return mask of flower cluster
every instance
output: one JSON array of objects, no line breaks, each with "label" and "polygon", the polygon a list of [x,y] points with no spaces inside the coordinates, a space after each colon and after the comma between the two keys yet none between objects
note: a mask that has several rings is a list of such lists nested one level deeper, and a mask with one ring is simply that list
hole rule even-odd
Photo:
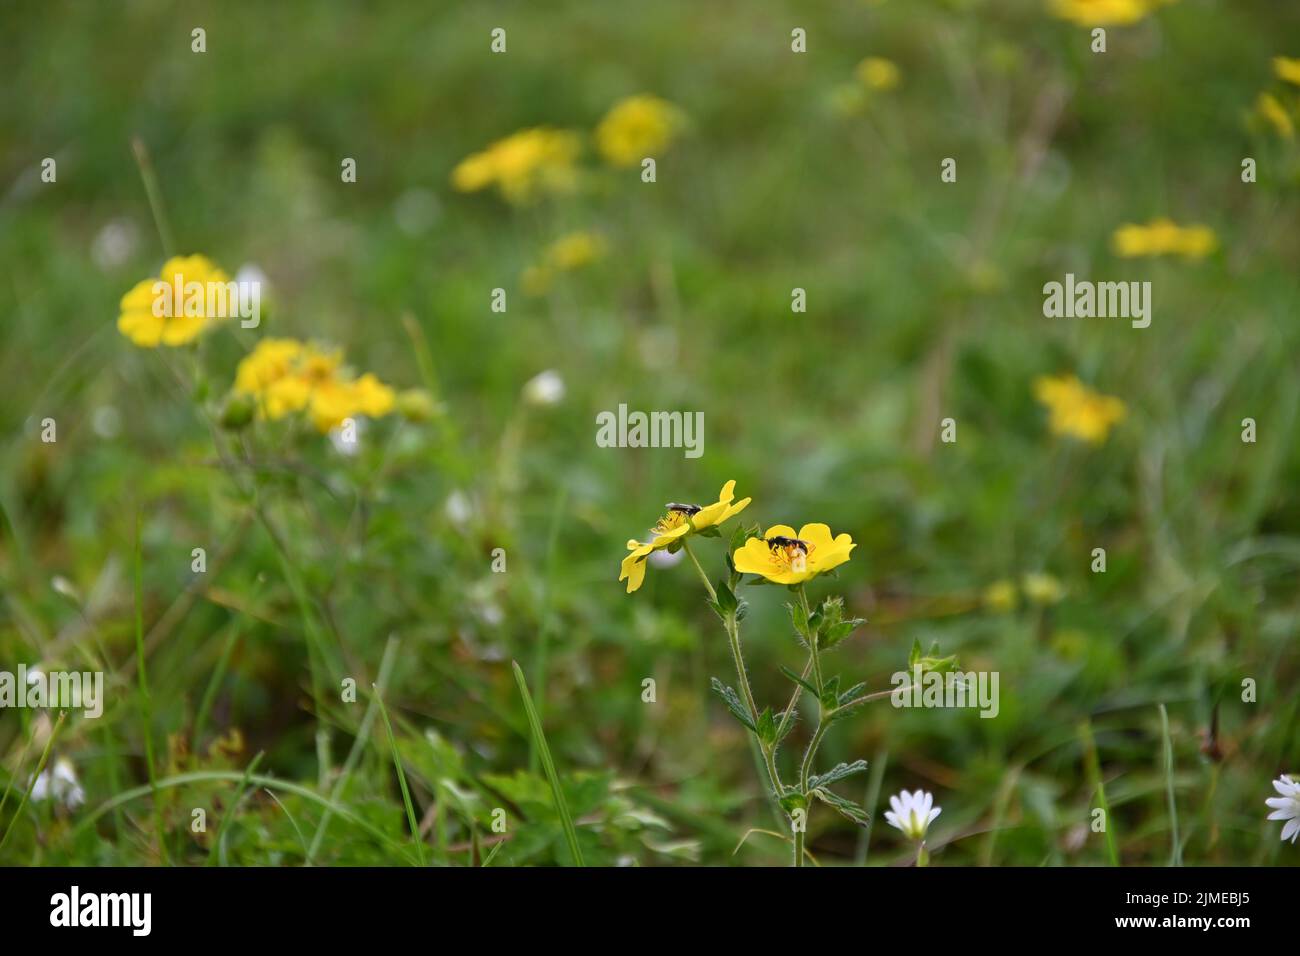
[{"label": "flower cluster", "polygon": [[615,105],[598,124],[593,134],[598,152],[608,164],[618,167],[630,167],[667,149],[677,137],[684,125],[684,118],[680,111],[667,101],[649,94],[639,94],[624,99]]},{"label": "flower cluster", "polygon": [[1121,26],[1135,23],[1145,18],[1161,6],[1176,2],[1176,0],[1050,0],[1050,8],[1056,16],[1087,27],[1106,26]]},{"label": "flower cluster", "polygon": [[356,378],[344,365],[341,350],[330,350],[289,338],[268,338],[260,341],[253,351],[239,363],[234,386],[234,394],[253,398],[259,417],[277,419],[305,410],[316,428],[324,434],[347,419],[354,416],[383,417],[395,407],[395,391],[368,372]]},{"label": "flower cluster", "polygon": [[606,253],[606,243],[603,237],[596,233],[587,231],[577,231],[561,236],[546,247],[540,261],[525,269],[521,278],[524,291],[531,295],[541,295],[546,293],[556,275],[577,270],[602,259]]},{"label": "flower cluster", "polygon": [[1180,226],[1167,218],[1156,218],[1145,225],[1135,224],[1125,224],[1116,230],[1112,238],[1112,244],[1115,254],[1124,258],[1135,258],[1168,255],[1177,255],[1187,259],[1203,259],[1217,248],[1217,239],[1212,229],[1204,225]]},{"label": "flower cluster", "polygon": [[1255,107],[1255,113],[1283,139],[1290,140],[1295,138],[1297,121],[1300,121],[1300,94],[1293,88],[1300,85],[1300,58],[1278,56],[1273,59],[1274,74],[1282,84],[1274,90],[1264,90],[1259,93]]},{"label": "flower cluster", "polygon": [[1054,434],[1072,437],[1094,445],[1105,443],[1112,427],[1125,417],[1127,410],[1124,402],[1117,398],[1100,394],[1087,387],[1074,375],[1042,376],[1035,380],[1034,391],[1036,399],[1049,409],[1049,427]]},{"label": "flower cluster", "polygon": [[156,288],[159,282],[169,287],[182,287],[195,282],[206,288],[211,283],[227,283],[230,277],[202,254],[169,258],[162,267],[158,279],[143,279],[122,297],[117,325],[119,331],[137,346],[152,349],[162,345],[175,347],[190,343],[223,315],[207,315],[207,303],[201,296],[178,303],[179,308],[159,309]]}]

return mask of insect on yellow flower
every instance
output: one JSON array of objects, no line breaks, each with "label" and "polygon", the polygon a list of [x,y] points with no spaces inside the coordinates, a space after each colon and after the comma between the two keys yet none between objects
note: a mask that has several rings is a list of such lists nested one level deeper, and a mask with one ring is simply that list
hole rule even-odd
[{"label": "insect on yellow flower", "polygon": [[[142,280],[121,298],[118,330],[137,346],[147,348],[184,345],[199,336],[211,322],[225,316],[208,314],[208,290],[219,284],[223,289],[230,280],[226,274],[202,254],[170,258],[161,268],[159,278]],[[193,283],[205,290],[203,295],[183,296],[178,303],[174,290],[194,288]]]},{"label": "insect on yellow flower", "polygon": [[634,166],[647,157],[653,157],[667,149],[676,138],[684,125],[684,118],[680,111],[668,101],[649,94],[640,94],[623,99],[614,106],[599,123],[594,132],[596,147],[607,163],[620,167]]},{"label": "insect on yellow flower", "polygon": [[762,538],[752,537],[733,553],[732,559],[737,572],[759,575],[774,583],[790,585],[803,583],[847,561],[856,545],[848,533],[833,536],[830,528],[821,522],[802,525],[797,534],[791,526],[777,525],[770,527]]},{"label": "insect on yellow flower", "polygon": [[1049,409],[1049,427],[1054,434],[1073,437],[1098,446],[1105,442],[1112,427],[1124,418],[1127,410],[1123,401],[1117,398],[1100,394],[1082,384],[1075,375],[1043,376],[1035,380],[1034,387],[1035,398]]},{"label": "insect on yellow flower", "polygon": [[704,506],[679,503],[668,503],[666,512],[651,529],[652,538],[647,543],[632,539],[627,542],[628,554],[622,561],[619,581],[627,581],[627,594],[640,589],[644,579],[647,558],[652,552],[676,547],[687,536],[719,525],[744,510],[751,503],[751,498],[734,501],[735,480],[730,480],[722,487],[717,501]]}]

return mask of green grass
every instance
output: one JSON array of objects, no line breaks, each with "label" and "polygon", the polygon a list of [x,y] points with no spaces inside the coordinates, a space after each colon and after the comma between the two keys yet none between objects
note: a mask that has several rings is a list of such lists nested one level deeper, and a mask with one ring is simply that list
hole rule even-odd
[{"label": "green grass", "polygon": [[[1052,18],[1044,0],[754,1],[745,5],[492,2],[370,8],[295,0],[275,5],[107,5],[60,11],[13,3],[0,11],[0,56],[12,94],[0,100],[0,667],[104,670],[104,716],[23,709],[0,716],[0,863],[24,865],[788,865],[790,844],[747,831],[783,830],[742,729],[709,690],[712,676],[735,685],[732,654],[689,563],[652,568],[634,596],[616,581],[618,561],[672,501],[705,501],[734,477],[748,524],[826,522],[859,544],[834,581],[809,584],[812,606],[833,592],[869,623],[821,658],[826,675],[886,691],[915,641],[1002,676],[1000,715],[897,709],[878,699],[828,729],[815,770],[868,758],[870,774],[839,786],[873,818],[869,834],[823,806],[811,815],[806,849],[821,866],[907,864],[915,852],[882,818],[890,793],[925,788],[943,808],[929,839],[931,865],[1294,865],[1300,858],[1265,819],[1271,779],[1299,769],[1300,375],[1299,141],[1281,139],[1253,114],[1264,89],[1300,116],[1300,90],[1273,77],[1272,56],[1300,56],[1300,9],[1266,0],[1178,0],[1136,25],[1109,28],[1107,53],[1090,53],[1088,30]],[[262,338],[289,336],[339,345],[354,368],[430,396],[433,418],[373,420],[346,456],[305,422],[220,426],[238,361]],[[120,298],[173,252],[206,254],[230,273],[253,263],[269,281],[260,329],[220,328],[191,349],[136,349],[115,327]],[[585,144],[575,193],[523,207],[450,186],[457,162],[510,133],[541,124],[579,131]],[[651,182],[601,162],[590,133],[614,102],[641,91],[665,97],[689,119]],[[744,659],[759,706],[784,704],[803,661],[779,588],[745,588]],[[1065,276],[1153,282],[1153,324],[1044,318],[1042,287]],[[1127,417],[1096,447],[1051,434],[1034,379],[1064,371],[1125,402]],[[704,454],[596,446],[596,415],[619,407],[704,412]],[[1204,260],[1118,258],[1110,242],[1117,227],[1162,216],[1212,227],[1220,247]],[[530,296],[522,274],[560,234],[598,231],[609,253]],[[894,60],[902,85],[841,110],[865,56]],[[71,761],[86,799],[80,807],[25,796],[58,759]],[[805,698],[778,769],[793,780],[817,716]],[[723,579],[726,532],[691,544],[709,580]],[[548,368],[566,383],[554,405],[529,400],[524,385]],[[1033,604],[1019,582],[1038,571],[1061,582],[1060,601]],[[1001,611],[983,597],[997,580],[1016,583],[1017,605]],[[489,52],[490,29],[508,29],[508,54]],[[793,27],[807,29],[808,53],[789,52]],[[1257,160],[1258,182],[1241,182],[1242,158]],[[791,313],[792,289],[806,289],[808,312]],[[207,30],[207,53],[190,52],[194,27]],[[957,182],[939,180],[943,158],[957,159]],[[340,181],[343,158],[357,160],[357,182]],[[194,808],[219,824],[193,833]]]}]

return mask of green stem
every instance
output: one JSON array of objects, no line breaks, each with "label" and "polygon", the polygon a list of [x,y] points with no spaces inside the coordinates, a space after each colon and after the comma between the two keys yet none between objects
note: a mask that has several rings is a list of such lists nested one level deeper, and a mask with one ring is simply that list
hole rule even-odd
[{"label": "green stem", "polygon": [[717,602],[717,594],[706,573],[696,557],[685,538],[682,538],[682,549],[690,559],[698,573],[712,601]]},{"label": "green stem", "polygon": [[805,834],[803,830],[794,832],[793,867],[804,867],[804,858],[805,854],[804,850],[805,838]]}]

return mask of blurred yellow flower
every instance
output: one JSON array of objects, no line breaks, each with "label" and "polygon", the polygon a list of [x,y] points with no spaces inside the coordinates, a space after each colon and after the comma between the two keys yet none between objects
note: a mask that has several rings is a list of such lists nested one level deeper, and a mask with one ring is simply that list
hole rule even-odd
[{"label": "blurred yellow flower", "polygon": [[1283,80],[1300,86],[1300,58],[1291,58],[1278,56],[1273,58],[1273,63],[1276,75]]},{"label": "blurred yellow flower", "polygon": [[1046,573],[1037,572],[1024,574],[1022,581],[1022,589],[1027,599],[1032,603],[1042,605],[1049,605],[1059,602],[1064,595],[1064,590],[1058,579]]},{"label": "blurred yellow flower", "polygon": [[577,270],[603,258],[606,252],[605,239],[597,233],[586,231],[579,231],[564,235],[551,243],[543,252],[541,261],[526,268],[522,274],[522,284],[525,292],[531,295],[542,295],[549,289],[552,278],[558,273]]},{"label": "blurred yellow flower", "polygon": [[1042,376],[1035,380],[1034,391],[1036,399],[1048,408],[1050,414],[1049,427],[1054,434],[1073,437],[1098,446],[1105,442],[1112,427],[1124,418],[1127,408],[1120,399],[1098,393],[1082,384],[1076,376],[1067,374],[1059,376]]},{"label": "blurred yellow flower", "polygon": [[749,497],[734,503],[734,480],[728,480],[722,488],[717,501],[705,506],[689,504],[671,506],[651,530],[652,538],[646,543],[631,538],[627,543],[628,555],[622,560],[619,581],[627,580],[627,594],[640,589],[644,579],[648,555],[655,551],[671,547],[688,535],[720,524],[744,510],[751,501]]},{"label": "blurred yellow flower", "polygon": [[[827,524],[811,523],[803,526],[797,534],[791,526],[777,525],[768,528],[763,538],[753,537],[733,553],[732,560],[737,571],[759,575],[774,583],[790,585],[802,583],[847,561],[856,545],[846,532],[834,537]],[[774,538],[786,540],[769,543]]]},{"label": "blurred yellow flower", "polygon": [[1056,16],[1087,27],[1131,24],[1143,19],[1161,5],[1176,0],[1049,0],[1049,7]]},{"label": "blurred yellow flower", "polygon": [[623,99],[614,106],[599,123],[594,132],[597,149],[608,164],[620,167],[632,166],[667,149],[684,126],[682,113],[669,102],[653,95],[640,94]]},{"label": "blurred yellow flower", "polygon": [[513,203],[527,203],[544,194],[570,191],[576,183],[575,163],[580,150],[579,138],[575,133],[544,127],[536,127],[517,132],[462,160],[452,172],[452,185],[460,192],[475,192],[495,185],[505,199]]},{"label": "blurred yellow flower", "polygon": [[869,57],[862,60],[856,67],[856,74],[860,82],[870,90],[879,91],[887,91],[895,89],[900,84],[900,71],[895,63],[887,59],[876,57]]},{"label": "blurred yellow flower", "polygon": [[206,291],[211,283],[228,283],[230,277],[202,254],[171,258],[163,265],[158,278],[142,280],[121,298],[117,328],[138,347],[179,346],[194,340],[213,321],[224,316],[207,314],[207,296],[178,298],[176,293],[193,283],[200,283]]},{"label": "blurred yellow flower", "polygon": [[1125,258],[1131,258],[1174,254],[1193,259],[1203,258],[1213,252],[1217,245],[1215,233],[1209,227],[1201,225],[1182,227],[1166,218],[1158,218],[1145,225],[1125,224],[1116,230],[1112,238],[1112,245],[1116,254]]},{"label": "blurred yellow flower", "polygon": [[275,420],[305,409],[316,428],[324,434],[354,415],[381,417],[393,410],[395,403],[394,391],[368,372],[355,380],[342,368],[342,351],[325,351],[297,340],[268,338],[260,341],[253,351],[238,364],[234,389],[236,395],[250,395],[256,400],[259,416]]},{"label": "blurred yellow flower", "polygon": [[1005,579],[999,579],[988,586],[983,593],[983,603],[992,610],[1005,613],[1015,609],[1017,602],[1017,593],[1015,585],[1012,581]]},{"label": "blurred yellow flower", "polygon": [[1281,137],[1288,140],[1294,138],[1295,131],[1294,121],[1278,99],[1270,93],[1261,92],[1256,103],[1258,113],[1270,124]]}]

